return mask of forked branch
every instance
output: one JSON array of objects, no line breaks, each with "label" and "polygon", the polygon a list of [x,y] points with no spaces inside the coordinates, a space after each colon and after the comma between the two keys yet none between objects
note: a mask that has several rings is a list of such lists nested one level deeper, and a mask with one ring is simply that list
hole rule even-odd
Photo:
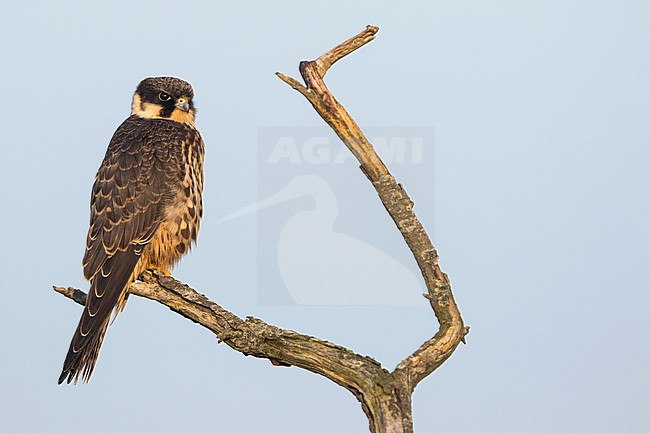
[{"label": "forked branch", "polygon": [[[324,340],[275,327],[252,317],[243,320],[174,278],[148,273],[130,287],[130,293],[158,301],[178,313],[211,330],[220,340],[241,353],[271,360],[274,365],[293,365],[322,375],[351,391],[360,402],[369,420],[370,430],[375,433],[408,433],[413,431],[411,408],[412,393],[417,384],[436,369],[450,356],[470,329],[465,327],[453,297],[449,281],[439,266],[437,253],[423,227],[413,211],[413,203],[401,185],[397,183],[353,119],[328,90],[323,79],[329,68],[337,61],[373,40],[379,27],[368,26],[365,30],[312,61],[301,61],[299,69],[305,84],[278,72],[278,77],[303,95],[359,161],[361,169],[375,187],[380,199],[409,247],[422,273],[427,289],[426,296],[441,326],[435,335],[397,365],[393,372],[386,371],[374,359],[357,354],[343,347]],[[81,303],[85,302],[82,292],[77,289],[54,288],[59,292]]]}]

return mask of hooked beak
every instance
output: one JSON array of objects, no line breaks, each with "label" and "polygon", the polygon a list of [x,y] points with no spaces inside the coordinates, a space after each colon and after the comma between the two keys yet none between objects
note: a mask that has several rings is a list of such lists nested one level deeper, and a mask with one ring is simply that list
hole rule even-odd
[{"label": "hooked beak", "polygon": [[176,103],[175,106],[183,111],[188,112],[190,108],[189,101],[187,98],[179,98]]}]

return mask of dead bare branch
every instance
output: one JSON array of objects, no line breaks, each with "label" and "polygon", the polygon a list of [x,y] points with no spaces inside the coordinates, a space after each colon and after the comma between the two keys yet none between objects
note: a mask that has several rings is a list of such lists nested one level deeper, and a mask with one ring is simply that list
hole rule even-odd
[{"label": "dead bare branch", "polygon": [[[413,211],[413,203],[401,185],[397,183],[353,119],[325,86],[323,79],[329,68],[337,61],[373,40],[379,27],[368,26],[364,31],[342,43],[313,61],[300,62],[300,72],[305,84],[278,72],[279,78],[303,95],[359,161],[361,169],[375,187],[380,199],[409,247],[422,273],[427,289],[425,294],[440,324],[439,330],[413,353],[400,362],[392,373],[384,369],[377,361],[325,340],[276,327],[256,318],[240,318],[174,278],[150,272],[145,273],[139,281],[130,286],[129,293],[160,302],[176,312],[210,330],[224,343],[245,355],[269,359],[274,365],[289,366],[293,365],[324,376],[351,391],[360,402],[369,420],[370,430],[375,433],[412,433],[411,397],[416,385],[448,359],[470,329],[464,326],[453,296],[448,278],[439,267],[437,253],[423,227]],[[80,289],[55,287],[56,291],[80,304],[85,303],[85,295]]]}]

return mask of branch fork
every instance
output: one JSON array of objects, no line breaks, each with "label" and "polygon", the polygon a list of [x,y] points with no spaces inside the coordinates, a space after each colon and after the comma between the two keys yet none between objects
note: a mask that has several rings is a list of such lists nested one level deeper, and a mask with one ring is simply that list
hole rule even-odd
[{"label": "branch fork", "polygon": [[[379,29],[375,26],[367,26],[365,30],[325,53],[315,60],[300,62],[299,70],[304,83],[278,72],[278,77],[305,97],[321,117],[335,132],[360,163],[360,168],[374,186],[381,201],[395,223],[412,253],[422,273],[427,289],[424,295],[428,300],[440,325],[435,335],[402,361],[390,373],[371,357],[357,354],[346,348],[318,338],[279,328],[252,317],[242,319],[176,279],[147,271],[140,280],[130,286],[129,293],[159,302],[185,317],[212,331],[220,341],[245,355],[269,359],[274,366],[296,366],[321,375],[348,389],[360,402],[373,433],[409,433],[413,431],[411,408],[412,394],[417,384],[440,366],[453,352],[469,331],[469,327],[465,327],[454,299],[448,277],[439,267],[437,253],[423,227],[413,211],[413,203],[402,186],[398,184],[354,120],[328,90],[323,79],[330,67],[339,60],[373,40]],[[85,295],[80,289],[53,287],[56,291],[82,305],[85,301]]]}]

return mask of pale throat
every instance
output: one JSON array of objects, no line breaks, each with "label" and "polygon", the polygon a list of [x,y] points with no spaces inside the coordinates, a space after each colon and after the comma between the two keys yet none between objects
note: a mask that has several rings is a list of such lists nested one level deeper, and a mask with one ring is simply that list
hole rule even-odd
[{"label": "pale throat", "polygon": [[194,125],[195,118],[193,109],[187,112],[176,108],[169,117],[164,117],[160,115],[162,108],[160,105],[146,102],[142,102],[140,97],[137,93],[133,95],[131,115],[135,115],[142,118],[149,119],[163,119],[170,120],[190,125]]}]

